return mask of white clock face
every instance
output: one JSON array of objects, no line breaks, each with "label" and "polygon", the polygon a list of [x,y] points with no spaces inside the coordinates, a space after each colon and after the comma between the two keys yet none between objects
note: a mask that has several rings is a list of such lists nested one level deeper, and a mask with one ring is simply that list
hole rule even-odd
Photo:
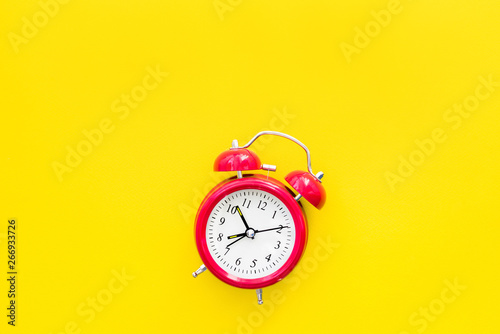
[{"label": "white clock face", "polygon": [[233,192],[222,199],[213,209],[207,222],[206,237],[208,249],[215,262],[228,273],[237,277],[247,279],[257,279],[270,275],[284,265],[291,255],[294,245],[296,232],[291,213],[281,200],[265,191],[254,189],[246,189]]}]

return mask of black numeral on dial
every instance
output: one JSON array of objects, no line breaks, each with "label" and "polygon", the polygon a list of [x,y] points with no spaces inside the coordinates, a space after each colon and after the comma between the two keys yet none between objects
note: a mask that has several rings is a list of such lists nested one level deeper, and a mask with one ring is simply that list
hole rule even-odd
[{"label": "black numeral on dial", "polygon": [[244,208],[246,204],[246,208],[249,208],[251,201],[251,200],[246,201],[248,200],[245,198],[243,203],[242,205]]},{"label": "black numeral on dial", "polygon": [[235,214],[237,211],[237,206],[233,206],[230,204],[229,203],[227,211],[228,213],[230,212],[231,214]]}]

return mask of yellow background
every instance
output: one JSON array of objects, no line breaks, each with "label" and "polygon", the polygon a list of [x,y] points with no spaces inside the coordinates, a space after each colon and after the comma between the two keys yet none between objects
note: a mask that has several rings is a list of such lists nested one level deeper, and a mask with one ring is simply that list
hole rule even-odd
[{"label": "yellow background", "polygon": [[[372,13],[395,5],[384,1],[308,1],[220,0],[218,14],[213,1],[70,1],[61,5],[46,22],[38,1],[3,1],[0,6],[1,207],[1,333],[255,333],[328,331],[338,333],[498,333],[499,269],[499,161],[500,86],[468,116],[446,122],[447,110],[473,96],[482,76],[500,82],[500,6],[498,1],[459,1],[401,0],[389,23],[377,30]],[[313,171],[325,171],[324,185],[329,198],[321,212],[304,203],[311,233],[301,273],[263,290],[266,308],[258,308],[254,291],[231,288],[207,272],[195,280],[190,275],[201,264],[193,238],[194,213],[203,195],[219,180],[231,175],[211,173],[214,158],[235,139],[243,143],[263,129],[280,130],[298,138],[311,148]],[[6,238],[7,219],[15,217],[18,223],[18,315],[16,328],[7,325]],[[280,138],[262,140],[255,148],[263,163],[278,164],[277,179],[294,169],[305,169],[305,156],[299,148]],[[107,118],[113,127],[80,163],[57,179],[53,162],[65,164],[67,152],[87,140],[82,131],[93,131]],[[438,127],[446,136],[413,172],[391,187],[386,173],[397,175],[401,160],[419,156],[416,140],[429,139]],[[112,104],[124,94],[139,93],[148,68],[170,73],[128,114],[113,111]],[[113,273],[123,271],[132,278],[91,319],[80,311],[92,298],[110,296],[109,285],[120,288]],[[371,26],[369,43],[347,58],[341,50],[342,42],[355,46],[356,32]],[[313,252],[329,237],[337,248],[319,261]],[[40,26],[30,39],[23,37],[23,25],[36,19]],[[457,281],[462,290],[453,297],[446,285]],[[426,318],[417,314],[427,309],[439,314]],[[271,302],[271,294],[282,294],[279,304]],[[25,38],[21,44],[12,43],[14,36]]]}]

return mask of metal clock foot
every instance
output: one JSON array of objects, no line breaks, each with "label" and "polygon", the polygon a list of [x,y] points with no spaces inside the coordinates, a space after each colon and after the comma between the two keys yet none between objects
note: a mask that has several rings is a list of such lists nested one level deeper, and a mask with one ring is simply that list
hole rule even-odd
[{"label": "metal clock foot", "polygon": [[208,269],[203,265],[205,264],[202,264],[199,268],[199,269],[192,273],[192,276],[195,278],[206,270]]},{"label": "metal clock foot", "polygon": [[262,289],[256,289],[256,292],[258,300],[258,304],[261,305],[263,304],[262,295]]}]

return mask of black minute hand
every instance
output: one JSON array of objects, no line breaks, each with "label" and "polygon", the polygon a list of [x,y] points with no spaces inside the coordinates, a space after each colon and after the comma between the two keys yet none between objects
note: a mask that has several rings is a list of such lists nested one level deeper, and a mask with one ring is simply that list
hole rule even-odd
[{"label": "black minute hand", "polygon": [[284,228],[289,228],[289,226],[284,226],[280,225],[279,227],[267,229],[265,230],[256,230],[255,233],[257,233],[269,231],[276,230],[280,230]]},{"label": "black minute hand", "polygon": [[[280,225],[279,227],[267,229],[265,230],[255,230],[255,234],[262,232],[270,231],[275,230],[280,230],[284,228],[289,228],[289,226],[284,226]],[[241,234],[237,234],[226,237],[229,239],[233,239],[239,237],[244,236],[247,234],[245,233],[239,233]]]}]

